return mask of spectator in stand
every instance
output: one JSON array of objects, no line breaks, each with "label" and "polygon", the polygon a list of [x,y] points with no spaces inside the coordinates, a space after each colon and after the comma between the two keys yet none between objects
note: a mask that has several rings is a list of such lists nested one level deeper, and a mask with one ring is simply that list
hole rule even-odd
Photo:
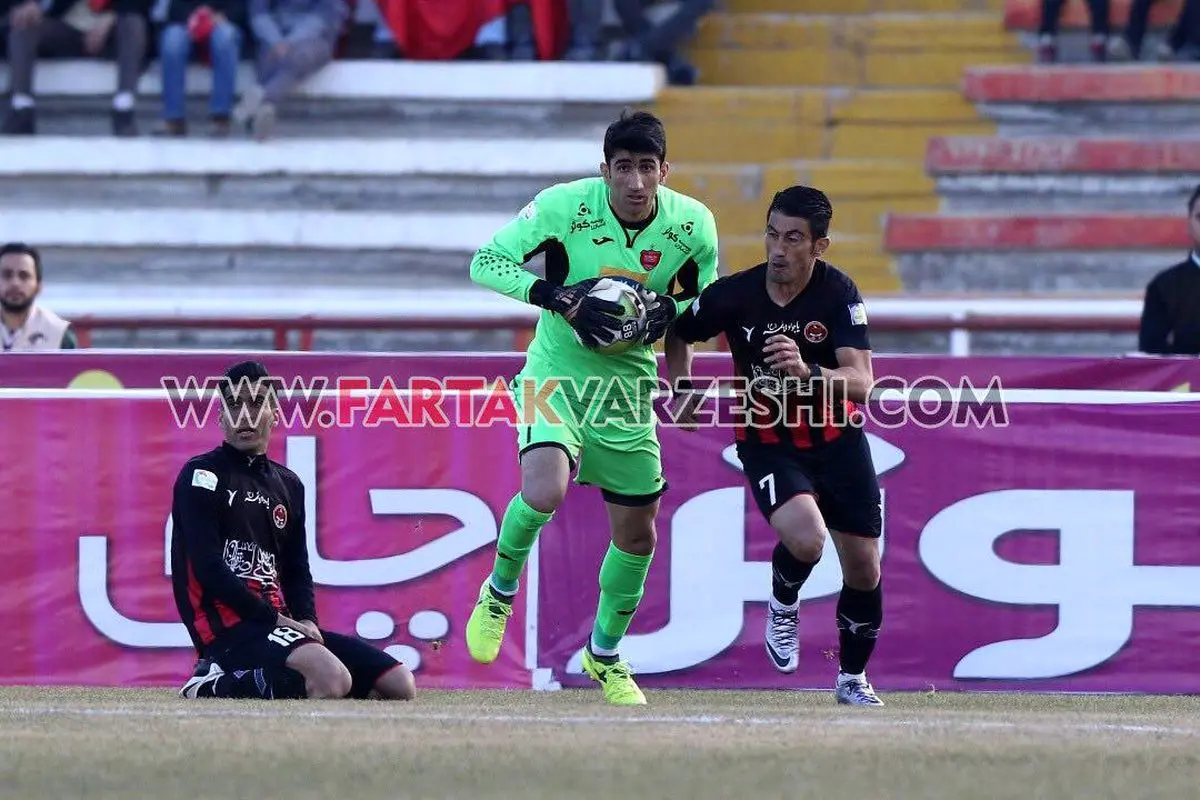
[{"label": "spectator in stand", "polygon": [[[1185,0],[1179,16],[1164,40],[1155,47],[1154,57],[1160,61],[1195,60],[1200,52],[1200,0]],[[1122,61],[1133,59],[1140,60],[1142,48],[1147,31],[1151,9],[1156,0],[1133,0],[1124,36],[1114,38],[1110,43],[1109,55],[1113,60]]]},{"label": "spectator in stand", "polygon": [[[1042,63],[1052,63],[1058,60],[1058,46],[1057,41],[1060,19],[1067,0],[1042,0],[1042,15],[1039,33],[1038,60]],[[1089,48],[1091,60],[1098,63],[1106,60],[1110,30],[1110,0],[1086,0],[1091,20],[1091,37]]]},{"label": "spectator in stand", "polygon": [[1139,334],[1139,351],[1149,354],[1170,355],[1200,355],[1200,186],[1196,187],[1188,202],[1189,231],[1193,244],[1192,250],[1184,261],[1157,274],[1150,282],[1146,290]]},{"label": "spectator in stand", "polygon": [[162,82],[162,121],[155,133],[162,136],[182,137],[188,134],[186,80],[189,62],[205,58],[211,67],[212,83],[209,106],[210,135],[219,138],[229,135],[231,116],[236,96],[237,74],[241,56],[245,13],[244,0],[157,0],[154,17],[162,26],[159,35],[159,54]]},{"label": "spectator in stand", "polygon": [[694,85],[699,77],[696,67],[684,59],[679,51],[684,41],[695,34],[698,22],[714,5],[714,0],[682,0],[672,15],[657,25],[650,23],[644,13],[646,7],[651,4],[649,0],[614,0],[615,9],[629,38],[626,53],[627,61],[655,61],[666,66],[668,81],[673,85]]},{"label": "spectator in stand", "polygon": [[604,0],[567,0],[567,13],[569,22],[570,40],[567,50],[562,59],[567,61],[586,62],[601,60],[601,32],[603,25],[605,6]]},{"label": "spectator in stand", "polygon": [[234,113],[236,125],[248,127],[257,140],[268,139],[276,122],[278,103],[297,86],[329,63],[333,58],[337,43],[349,15],[349,10],[344,0],[250,0],[249,20],[258,48],[257,67],[258,83],[246,92]]},{"label": "spectator in stand", "polygon": [[561,55],[561,42],[566,39],[565,0],[393,0],[379,5],[380,21],[373,33],[379,56],[427,60],[473,59],[526,61],[558,59]]},{"label": "spectator in stand", "polygon": [[35,301],[41,291],[43,275],[41,257],[37,250],[23,243],[9,243],[0,247],[0,341],[3,352],[18,351],[68,349],[78,348],[77,339],[68,322]]},{"label": "spectator in stand", "polygon": [[117,66],[117,85],[112,104],[111,126],[114,136],[137,136],[137,128],[134,115],[137,85],[146,60],[148,0],[0,0],[0,34],[6,38],[10,77],[10,107],[3,126],[3,133],[13,135],[34,135],[36,131],[36,107],[33,89],[36,58],[92,58],[115,59]]}]

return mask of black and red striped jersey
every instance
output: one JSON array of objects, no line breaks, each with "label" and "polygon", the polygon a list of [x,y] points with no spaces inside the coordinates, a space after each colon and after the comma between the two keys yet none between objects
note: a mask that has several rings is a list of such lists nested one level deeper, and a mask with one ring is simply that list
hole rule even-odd
[{"label": "black and red striped jersey", "polygon": [[800,293],[783,307],[773,300],[767,290],[768,268],[766,263],[714,281],[675,321],[673,334],[687,342],[705,341],[724,333],[735,365],[735,390],[742,393],[741,409],[734,415],[736,439],[741,442],[788,446],[809,450],[832,441],[849,429],[859,431],[863,415],[849,399],[834,399],[820,380],[802,384],[767,365],[763,349],[768,338],[784,333],[797,343],[803,362],[834,370],[839,366],[836,352],[839,348],[870,349],[865,306],[857,286],[846,273],[819,259],[807,284]]},{"label": "black and red striped jersey", "polygon": [[247,619],[272,624],[280,613],[295,619],[317,622],[313,584],[307,550],[303,484],[295,473],[264,455],[247,455],[225,442],[221,446],[189,460],[176,479],[173,496],[171,554],[173,588],[177,609],[200,654],[217,638]]}]

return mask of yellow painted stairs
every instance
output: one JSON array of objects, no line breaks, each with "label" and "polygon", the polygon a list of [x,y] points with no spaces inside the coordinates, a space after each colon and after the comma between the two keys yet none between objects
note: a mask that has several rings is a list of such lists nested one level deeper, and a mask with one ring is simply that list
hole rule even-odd
[{"label": "yellow painted stairs", "polygon": [[732,272],[762,262],[764,213],[775,191],[802,182],[826,191],[835,207],[829,260],[847,270],[869,297],[903,291],[900,281],[881,245],[884,214],[936,211],[936,191],[923,166],[926,143],[932,135],[992,135],[994,126],[980,117],[959,90],[964,69],[973,65],[1027,63],[1033,58],[1003,26],[1003,0],[724,0],[724,9],[706,16],[689,52],[702,71],[700,86],[667,89],[655,108],[668,126],[669,185],[706,202],[716,215],[722,240],[722,272]]}]

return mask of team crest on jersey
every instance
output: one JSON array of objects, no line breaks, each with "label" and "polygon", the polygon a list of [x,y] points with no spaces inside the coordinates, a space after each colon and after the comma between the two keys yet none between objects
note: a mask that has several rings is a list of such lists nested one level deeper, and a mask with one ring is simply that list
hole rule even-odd
[{"label": "team crest on jersey", "polygon": [[807,341],[814,344],[822,342],[828,337],[828,329],[820,321],[811,321],[804,327],[803,334]]},{"label": "team crest on jersey", "polygon": [[653,250],[642,250],[640,257],[642,267],[647,270],[653,270],[659,263],[662,255],[661,251]]},{"label": "team crest on jersey", "polygon": [[281,504],[277,504],[272,511],[272,519],[277,528],[282,530],[286,527],[288,515],[285,506]]}]

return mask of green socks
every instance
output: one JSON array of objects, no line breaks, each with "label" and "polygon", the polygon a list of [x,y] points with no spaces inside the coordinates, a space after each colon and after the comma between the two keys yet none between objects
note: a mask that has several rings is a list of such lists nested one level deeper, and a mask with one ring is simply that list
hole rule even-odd
[{"label": "green socks", "polygon": [[[619,643],[626,633],[643,595],[645,580],[654,555],[641,556],[625,552],[610,543],[600,570],[599,581],[601,592],[591,642],[592,653],[602,658],[615,657]],[[529,553],[541,530],[553,517],[552,513],[539,512],[528,505],[519,492],[509,503],[502,521],[490,583],[494,595],[514,597],[519,587],[519,578],[525,566]]]},{"label": "green socks", "polygon": [[640,556],[625,552],[610,544],[600,570],[599,582],[601,590],[597,613],[591,641],[591,650],[594,655],[602,657],[616,657],[619,642],[624,636],[643,595],[645,580],[654,555]]},{"label": "green socks", "polygon": [[517,593],[519,585],[519,577],[526,563],[529,553],[541,530],[550,520],[554,514],[537,511],[529,506],[518,491],[510,502],[503,517],[492,574],[490,580],[492,588],[497,592],[511,597]]}]

